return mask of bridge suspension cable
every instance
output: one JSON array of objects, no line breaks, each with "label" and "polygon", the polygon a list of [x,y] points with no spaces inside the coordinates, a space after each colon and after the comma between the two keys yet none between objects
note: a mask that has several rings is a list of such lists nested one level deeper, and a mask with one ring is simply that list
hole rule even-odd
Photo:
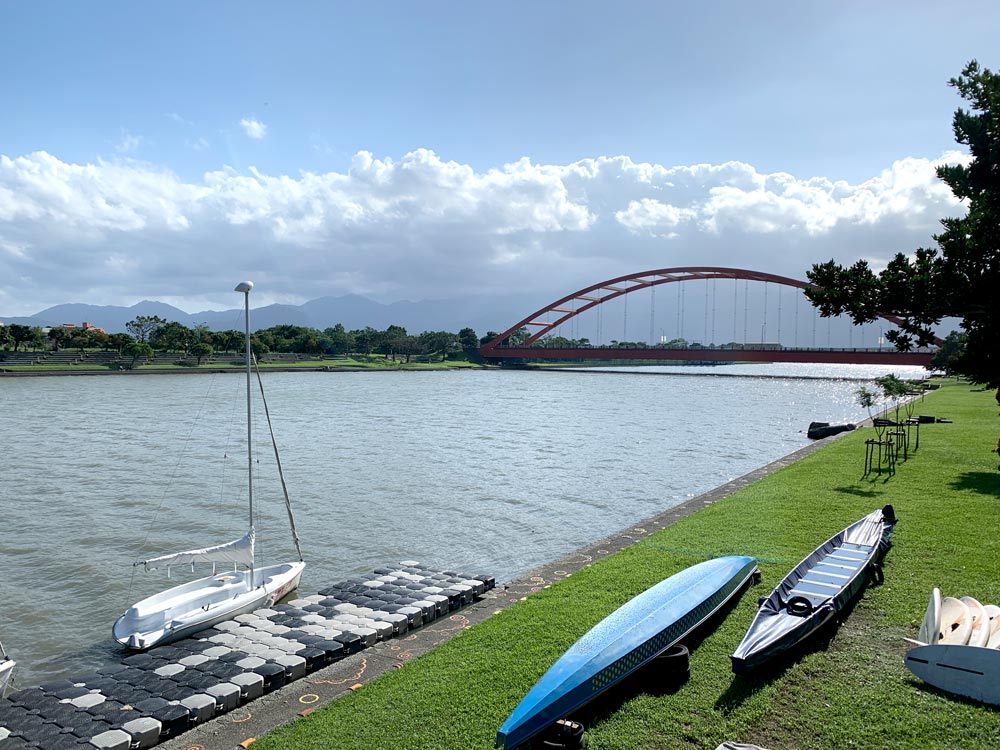
[{"label": "bridge suspension cable", "polygon": [[649,338],[648,342],[650,346],[654,346],[654,335],[655,313],[655,291],[656,287],[654,285],[650,285],[650,311],[649,334]]}]

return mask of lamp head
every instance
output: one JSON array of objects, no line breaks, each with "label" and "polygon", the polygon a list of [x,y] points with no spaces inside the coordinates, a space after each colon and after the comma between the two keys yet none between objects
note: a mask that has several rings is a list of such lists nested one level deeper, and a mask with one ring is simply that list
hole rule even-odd
[{"label": "lamp head", "polygon": [[250,280],[241,282],[235,287],[235,291],[238,292],[247,294],[253,289],[253,284]]}]

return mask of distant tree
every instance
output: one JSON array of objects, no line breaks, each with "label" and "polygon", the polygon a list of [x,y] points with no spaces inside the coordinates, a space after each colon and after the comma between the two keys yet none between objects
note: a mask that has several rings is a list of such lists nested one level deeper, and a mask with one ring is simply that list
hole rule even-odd
[{"label": "distant tree", "polygon": [[6,326],[10,341],[13,343],[14,351],[17,352],[23,343],[27,351],[27,346],[33,342],[36,338],[40,339],[40,329],[33,330],[30,326],[12,323]]},{"label": "distant tree", "polygon": [[418,336],[407,335],[394,339],[395,353],[400,355],[403,359],[404,363],[409,364],[413,355],[419,355],[431,353],[425,348],[425,344],[422,338]]},{"label": "distant tree", "polygon": [[130,370],[135,367],[137,360],[141,357],[152,357],[154,353],[152,348],[148,343],[132,340],[123,346],[122,354],[132,358],[129,366]]},{"label": "distant tree", "polygon": [[112,349],[122,354],[125,346],[134,340],[132,337],[125,333],[115,333],[109,335],[105,347],[105,351]]},{"label": "distant tree", "polygon": [[322,349],[320,342],[321,335],[317,330],[310,328],[304,328],[295,338],[290,340],[288,351],[304,353],[319,353]]},{"label": "distant tree", "polygon": [[338,323],[337,324],[324,330],[322,340],[325,350],[328,354],[337,356],[349,353],[354,345],[353,337],[347,332],[342,324]]},{"label": "distant tree", "polygon": [[461,349],[467,354],[472,354],[479,348],[479,340],[475,332],[472,328],[467,327],[462,329],[458,333],[458,339]]},{"label": "distant tree", "polygon": [[79,350],[81,354],[84,353],[85,349],[90,345],[90,337],[86,331],[78,331],[73,334],[68,341],[69,345]]},{"label": "distant tree", "polygon": [[265,354],[272,351],[268,342],[268,337],[263,337],[252,333],[250,341],[250,347],[254,357],[258,359]]},{"label": "distant tree", "polygon": [[68,339],[70,335],[67,329],[62,326],[54,326],[49,329],[47,337],[52,343],[53,352],[58,352]]},{"label": "distant tree", "polygon": [[368,326],[363,329],[351,332],[359,353],[369,355],[379,346],[380,334],[373,328]]},{"label": "distant tree", "polygon": [[422,353],[432,355],[439,355],[442,362],[447,358],[448,354],[460,348],[459,338],[456,334],[445,331],[425,331],[419,335],[419,347]]},{"label": "distant tree", "polygon": [[215,343],[215,335],[204,322],[196,325],[192,331],[192,338],[194,342],[200,342],[212,345]]},{"label": "distant tree", "polygon": [[170,321],[151,331],[147,342],[156,350],[165,351],[187,352],[194,340],[192,331],[187,326],[175,321]]},{"label": "distant tree", "polygon": [[88,346],[92,348],[101,348],[106,347],[110,335],[103,331],[95,329],[89,329],[87,332],[89,340]]},{"label": "distant tree", "polygon": [[934,342],[933,327],[946,317],[959,317],[966,336],[964,349],[952,359],[953,370],[975,382],[1000,388],[1000,306],[995,302],[1000,283],[1000,90],[1000,76],[972,61],[950,83],[970,105],[971,112],[958,108],[952,121],[956,141],[969,147],[972,159],[968,165],[945,165],[937,168],[937,175],[968,208],[964,217],[942,219],[943,231],[935,237],[938,249],[917,249],[911,258],[900,253],[877,275],[861,259],[848,269],[831,261],[815,266],[806,274],[815,287],[804,292],[823,317],[848,313],[856,325],[874,321],[878,314],[891,314],[903,320],[898,331],[889,331],[886,336],[900,351]]},{"label": "distant tree", "polygon": [[390,325],[379,337],[378,351],[395,362],[396,354],[402,352],[405,345],[405,340],[407,333],[405,328],[397,325]]},{"label": "distant tree", "polygon": [[479,340],[480,346],[487,344],[498,336],[499,336],[499,333],[494,331],[489,331]]},{"label": "distant tree", "polygon": [[13,343],[12,339],[9,332],[9,326],[4,325],[0,325],[0,347],[6,348],[9,345]]},{"label": "distant tree", "polygon": [[161,327],[167,324],[166,320],[158,316],[142,316],[140,315],[125,325],[127,331],[140,343],[147,343],[152,333]]},{"label": "distant tree", "polygon": [[231,352],[236,353],[245,349],[245,333],[240,331],[232,330],[225,330],[227,331],[215,332],[214,337],[218,350],[225,352]]},{"label": "distant tree", "polygon": [[963,332],[953,331],[950,332],[932,358],[930,364],[933,369],[944,371],[948,376],[956,373],[956,364],[964,354],[966,343],[968,336]]},{"label": "distant tree", "polygon": [[575,347],[575,342],[563,336],[555,336],[551,335],[543,338],[540,342],[544,347],[562,349],[571,348]]},{"label": "distant tree", "polygon": [[197,358],[197,364],[201,366],[203,358],[210,356],[214,351],[213,347],[209,344],[200,341],[190,346],[190,353]]},{"label": "distant tree", "polygon": [[529,337],[529,330],[525,327],[521,327],[510,334],[507,338],[506,343],[511,346],[518,346],[524,343],[524,341]]}]

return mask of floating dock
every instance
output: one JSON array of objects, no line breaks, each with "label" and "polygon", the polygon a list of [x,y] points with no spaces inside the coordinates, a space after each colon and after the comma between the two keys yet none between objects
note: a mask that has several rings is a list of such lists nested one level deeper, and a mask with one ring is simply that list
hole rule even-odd
[{"label": "floating dock", "polygon": [[120,662],[100,667],[96,672],[17,691],[0,702],[0,750],[94,748],[105,750],[145,750],[378,642],[388,640],[469,605],[495,586],[494,577],[428,569],[411,560],[379,569],[366,576],[337,583],[311,595],[233,618],[181,641],[123,657]]}]

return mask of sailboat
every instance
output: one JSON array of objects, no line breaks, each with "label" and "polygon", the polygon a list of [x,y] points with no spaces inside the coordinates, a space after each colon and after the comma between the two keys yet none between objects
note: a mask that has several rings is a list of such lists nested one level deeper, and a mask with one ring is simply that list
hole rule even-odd
[{"label": "sailboat", "polygon": [[[213,563],[213,575],[179,585],[141,600],[129,608],[115,623],[112,630],[114,639],[127,648],[140,651],[181,639],[236,615],[272,605],[297,587],[304,566],[287,493],[284,498],[299,560],[260,567],[254,566],[254,511],[251,412],[251,373],[253,358],[250,343],[249,298],[253,283],[245,280],[234,289],[245,296],[247,423],[249,529],[240,539],[224,544],[159,556],[135,563],[148,569],[199,563]],[[226,564],[227,570],[216,575],[214,565]]]},{"label": "sailboat", "polygon": [[15,661],[7,655],[3,647],[2,643],[0,643],[0,698],[4,697],[9,686],[10,686],[15,665]]}]

